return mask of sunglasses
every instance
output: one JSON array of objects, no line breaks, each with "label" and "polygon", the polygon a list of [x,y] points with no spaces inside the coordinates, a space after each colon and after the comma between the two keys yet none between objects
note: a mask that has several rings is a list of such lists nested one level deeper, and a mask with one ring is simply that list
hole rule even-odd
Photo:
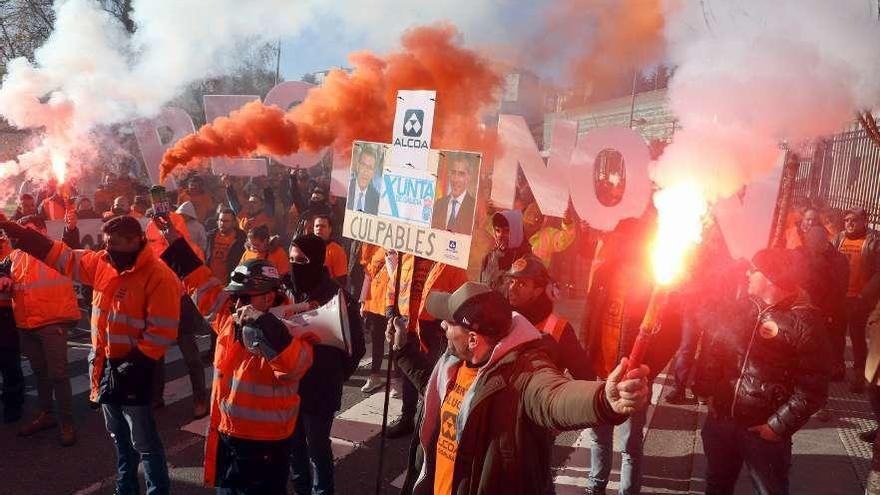
[{"label": "sunglasses", "polygon": [[310,263],[310,259],[304,254],[300,254],[296,256],[290,256],[288,261],[292,264],[303,265],[308,264]]}]

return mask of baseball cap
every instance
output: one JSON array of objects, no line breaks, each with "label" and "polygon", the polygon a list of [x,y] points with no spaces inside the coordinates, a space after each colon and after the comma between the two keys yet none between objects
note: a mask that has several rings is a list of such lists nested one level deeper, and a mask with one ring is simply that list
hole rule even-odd
[{"label": "baseball cap", "polygon": [[512,278],[525,278],[532,279],[544,284],[550,282],[550,277],[546,268],[539,258],[533,255],[527,255],[514,261],[506,275]]},{"label": "baseball cap", "polygon": [[512,320],[512,308],[504,296],[486,285],[473,282],[466,282],[453,293],[439,292],[433,292],[429,293],[426,303],[428,313],[439,319],[453,322],[467,327],[478,334],[490,337],[501,338],[509,333]]},{"label": "baseball cap", "polygon": [[849,216],[854,216],[862,218],[867,218],[867,214],[866,210],[862,207],[854,207],[849,209],[845,211],[844,217]]}]

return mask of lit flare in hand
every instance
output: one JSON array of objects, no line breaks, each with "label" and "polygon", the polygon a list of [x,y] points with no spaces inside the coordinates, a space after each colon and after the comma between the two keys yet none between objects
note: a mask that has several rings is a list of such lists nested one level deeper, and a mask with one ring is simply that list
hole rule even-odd
[{"label": "lit flare in hand", "polygon": [[654,201],[658,214],[657,234],[651,249],[651,260],[655,282],[659,285],[667,286],[679,279],[684,272],[688,255],[702,239],[703,219],[707,212],[708,206],[703,192],[696,184],[683,182],[657,191],[654,196]]},{"label": "lit flare in hand", "polygon": [[64,184],[67,174],[67,162],[64,156],[59,151],[51,151],[51,164],[53,173],[56,178],[59,185]]},{"label": "lit flare in hand", "polygon": [[703,219],[709,208],[702,190],[694,183],[683,182],[660,190],[654,194],[654,203],[658,214],[657,233],[651,248],[651,261],[655,283],[647,309],[640,326],[640,330],[629,356],[628,369],[637,369],[643,361],[653,335],[659,331],[669,292],[669,286],[680,278],[684,272],[688,256],[695,246],[701,241],[703,224]]}]

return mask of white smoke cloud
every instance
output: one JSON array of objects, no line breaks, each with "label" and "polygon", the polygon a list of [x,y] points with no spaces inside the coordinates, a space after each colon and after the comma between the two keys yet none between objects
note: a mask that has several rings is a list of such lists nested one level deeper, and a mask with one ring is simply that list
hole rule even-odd
[{"label": "white smoke cloud", "polygon": [[260,43],[299,31],[310,20],[318,1],[293,2],[285,0],[134,0],[132,17],[138,28],[133,35],[126,34],[121,25],[92,0],[69,0],[56,3],[56,19],[54,29],[46,43],[36,51],[34,64],[23,58],[9,62],[0,92],[0,114],[16,127],[24,129],[43,129],[43,142],[18,162],[0,163],[0,179],[27,169],[34,176],[45,176],[49,165],[45,160],[51,150],[73,160],[78,156],[92,156],[87,152],[92,146],[89,135],[95,128],[153,115],[192,82],[206,77],[220,75],[233,66],[232,54],[244,43]]},{"label": "white smoke cloud", "polygon": [[522,10],[522,0],[450,0],[430,2],[416,2],[409,0],[338,0],[326,5],[321,14],[339,22],[341,29],[366,40],[366,48],[379,51],[385,51],[394,47],[398,44],[401,35],[405,30],[414,26],[443,21],[453,22],[460,31],[466,35],[469,42],[484,43],[496,43],[513,40],[522,34],[511,29],[509,24],[504,22],[504,14]]},{"label": "white smoke cloud", "polygon": [[670,105],[682,128],[665,151],[657,166],[655,179],[664,187],[686,180],[698,181],[711,199],[729,196],[773,167],[782,140],[794,143],[837,131],[853,120],[855,111],[876,106],[880,97],[880,23],[877,19],[876,3],[864,0],[777,0],[770,2],[759,0],[732,2],[691,0],[687,2],[674,1],[668,15],[666,33],[670,61],[677,69],[669,88]]}]

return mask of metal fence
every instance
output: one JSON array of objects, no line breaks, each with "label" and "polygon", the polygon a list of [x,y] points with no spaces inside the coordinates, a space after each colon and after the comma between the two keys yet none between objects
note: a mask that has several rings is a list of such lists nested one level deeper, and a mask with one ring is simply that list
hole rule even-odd
[{"label": "metal fence", "polygon": [[875,229],[880,226],[880,146],[869,138],[866,132],[860,129],[846,132],[818,140],[799,152],[799,165],[794,186],[794,201],[824,204],[828,207],[843,210],[858,206],[865,208],[869,216],[869,222]]}]

